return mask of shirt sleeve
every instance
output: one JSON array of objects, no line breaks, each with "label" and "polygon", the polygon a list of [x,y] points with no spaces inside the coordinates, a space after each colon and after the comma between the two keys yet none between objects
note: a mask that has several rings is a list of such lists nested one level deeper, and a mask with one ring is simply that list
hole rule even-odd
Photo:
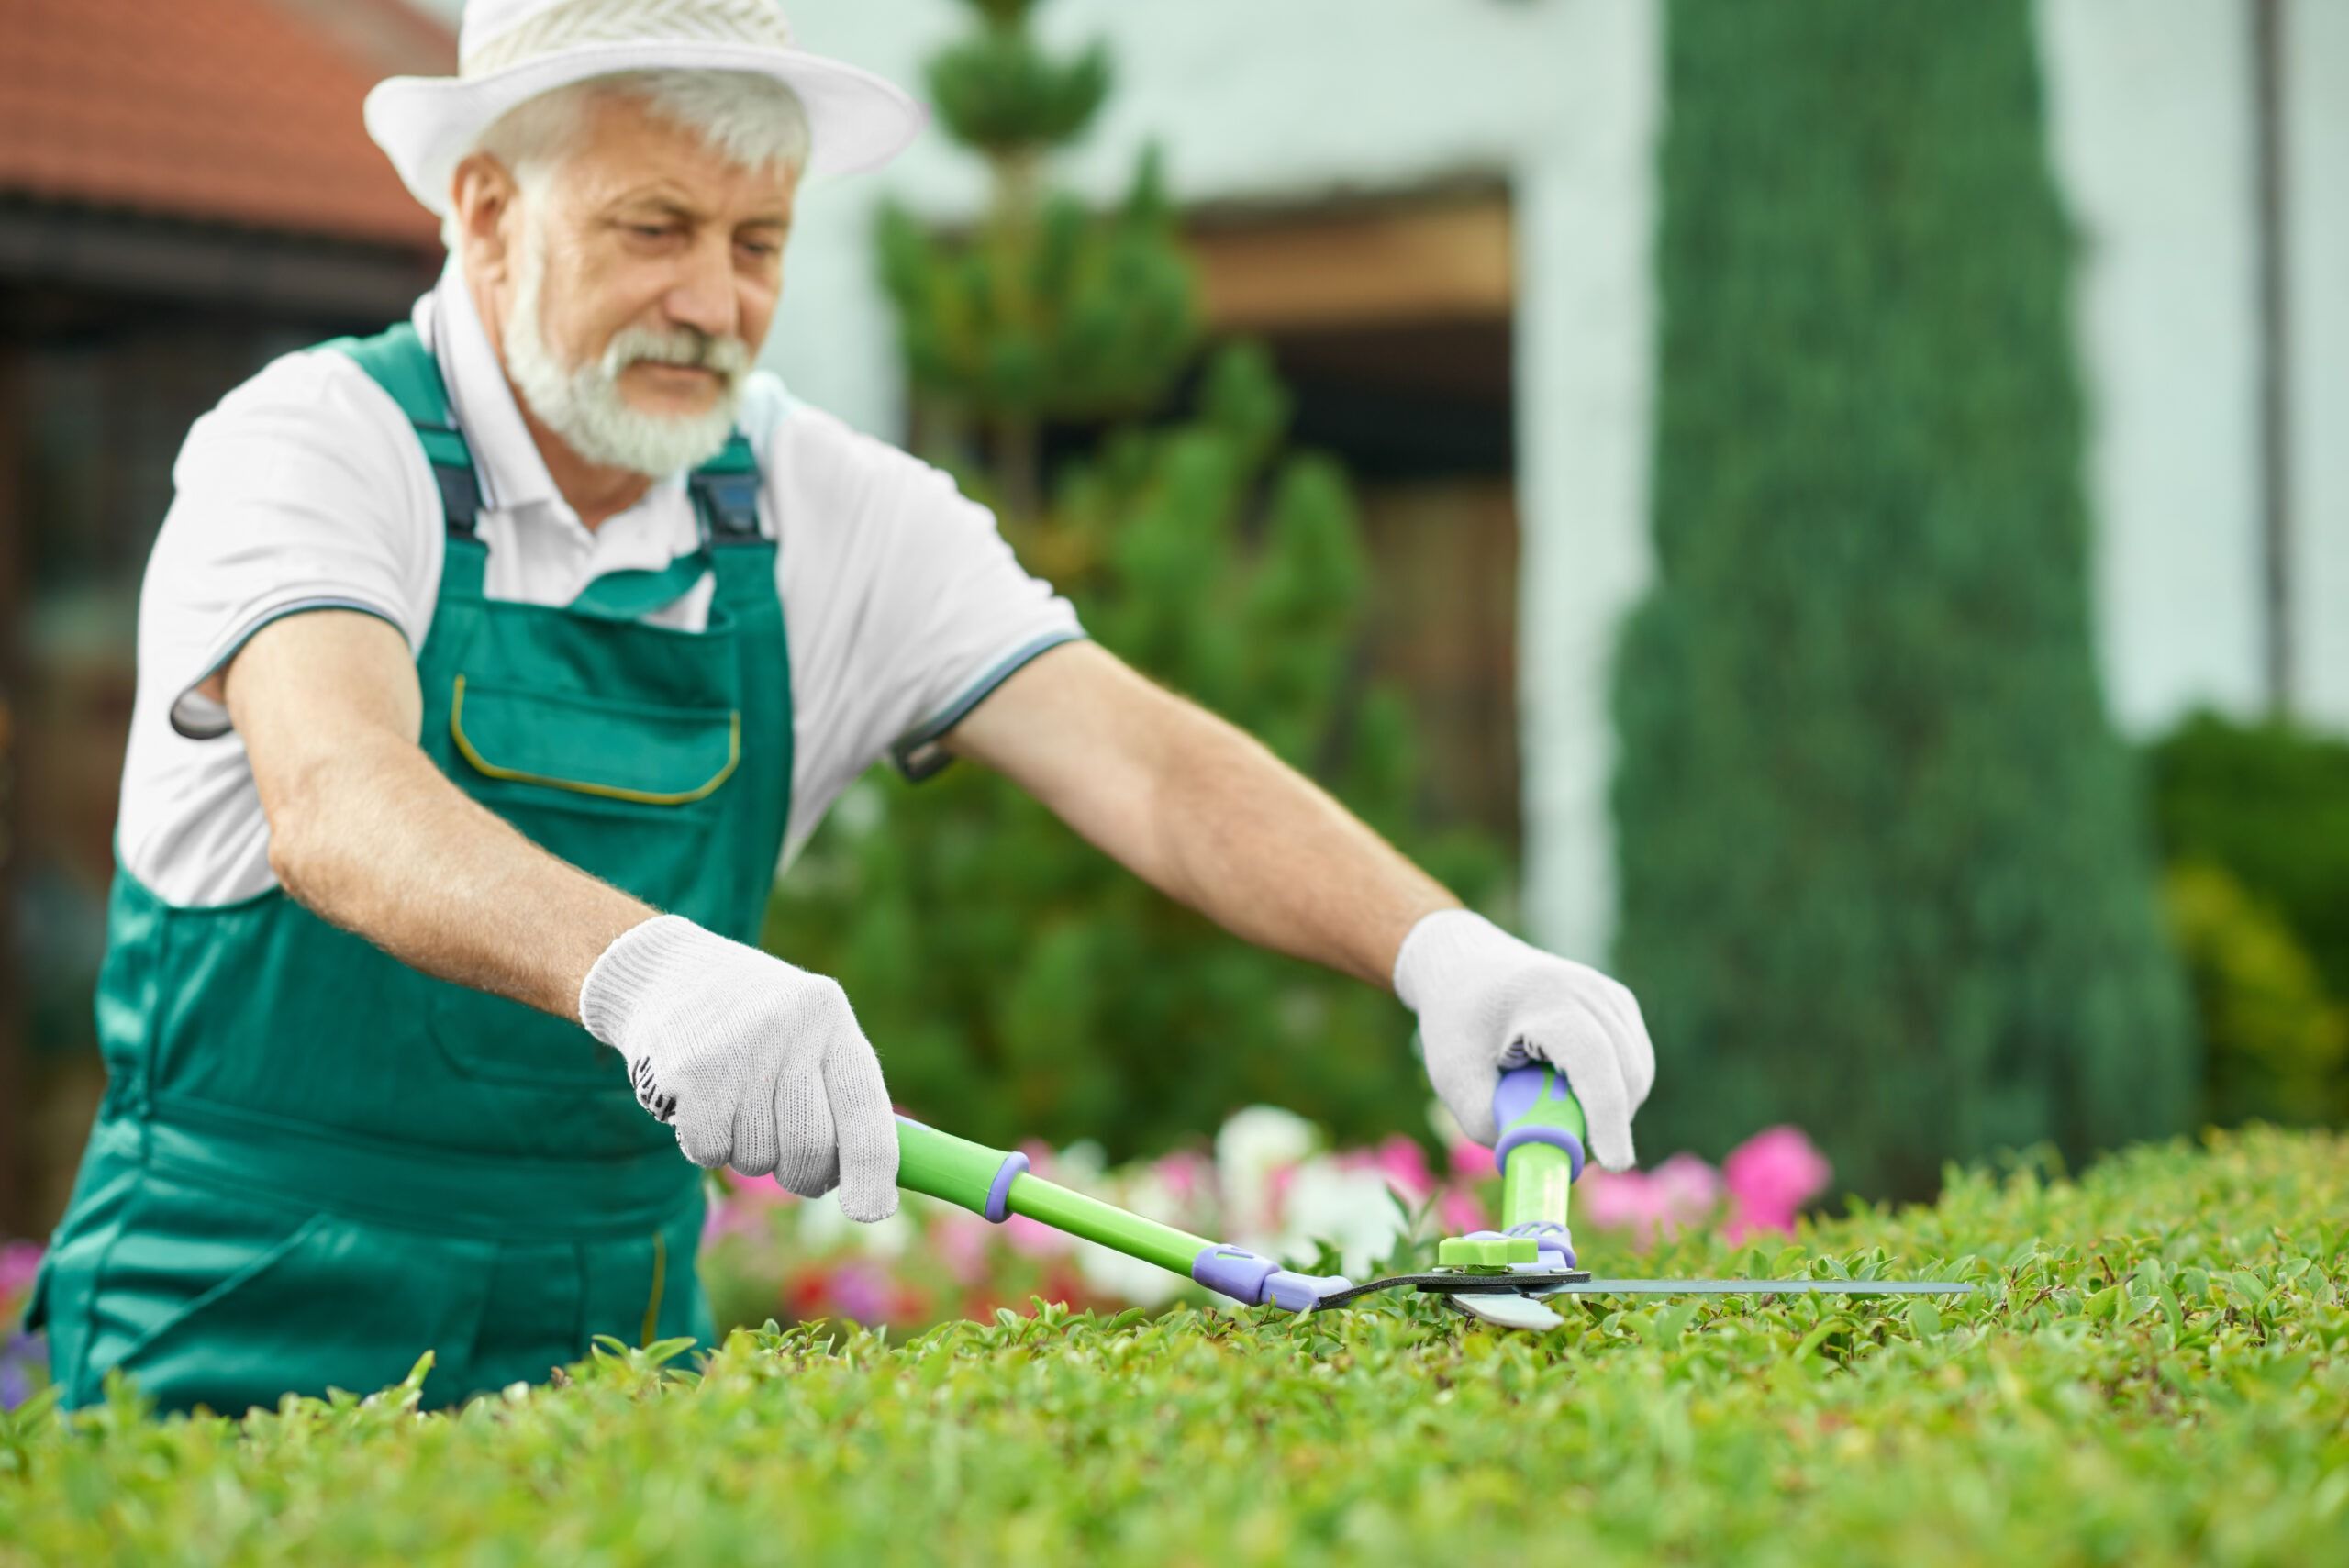
[{"label": "shirt sleeve", "polygon": [[790,844],[795,851],[838,791],[876,760],[888,755],[911,777],[925,777],[946,765],[940,740],[1010,675],[1039,653],[1085,635],[1070,602],[1019,565],[989,509],[963,495],[950,474],[818,411],[791,404],[778,428],[770,462],[781,546],[778,563],[790,636],[797,759]]},{"label": "shirt sleeve", "polygon": [[140,598],[141,687],[169,691],[171,727],[192,740],[222,735],[230,728],[224,707],[193,689],[218,669],[262,627],[288,614],[317,608],[349,608],[376,615],[398,628],[416,649],[429,627],[440,563],[438,530],[417,523],[434,511],[429,467],[395,403],[348,357],[332,350],[310,350],[276,361],[195,424],[174,467],[174,499],[159,533]]}]

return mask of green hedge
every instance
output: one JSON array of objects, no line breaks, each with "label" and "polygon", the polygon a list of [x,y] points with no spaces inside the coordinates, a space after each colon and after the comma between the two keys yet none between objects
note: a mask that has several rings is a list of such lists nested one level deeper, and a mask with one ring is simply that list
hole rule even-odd
[{"label": "green hedge", "polygon": [[1792,1119],[1814,1135],[1854,1189],[1913,1195],[1930,1191],[1942,1159],[2048,1139],[2073,1154],[2188,1128],[2197,1077],[2185,988],[2161,935],[2137,764],[2106,726],[2089,637],[2080,415],[2070,357],[2071,247],[2048,168],[2029,6],[2021,0],[1901,6],[1877,0],[1675,0],[1669,8],[1654,515],[1658,584],[1627,626],[1615,689],[1622,755],[1614,787],[1623,914],[1614,961],[1644,1006],[1664,1069],[1640,1126],[1642,1147],[1714,1155],[1761,1121]]},{"label": "green hedge", "polygon": [[1957,1176],[1935,1207],[1863,1212],[1744,1256],[1714,1240],[1685,1240],[1637,1269],[1953,1272],[1982,1287],[1957,1303],[1587,1303],[1547,1336],[1475,1329],[1416,1300],[1299,1321],[1271,1311],[1096,1321],[1062,1313],[937,1330],[901,1347],[870,1334],[739,1334],[696,1382],[640,1351],[580,1367],[571,1386],[480,1400],[455,1417],[413,1415],[399,1399],[299,1404],[237,1428],[217,1419],[154,1423],[128,1398],[68,1426],[42,1409],[0,1418],[0,1562],[282,1563],[1219,1562],[1350,1567],[1394,1562],[2120,1563],[2310,1563],[2335,1560],[2349,1533],[2349,1140],[2263,1130],[2129,1151],[2070,1184],[2022,1171]]}]

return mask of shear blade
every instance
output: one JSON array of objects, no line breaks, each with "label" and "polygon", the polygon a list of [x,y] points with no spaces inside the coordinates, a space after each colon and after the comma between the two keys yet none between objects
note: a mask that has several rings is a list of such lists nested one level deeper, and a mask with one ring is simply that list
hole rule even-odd
[{"label": "shear blade", "polygon": [[1825,1279],[1767,1280],[1747,1279],[1698,1280],[1640,1279],[1586,1279],[1547,1287],[1557,1294],[1623,1295],[1725,1295],[1810,1294],[1874,1296],[1914,1295],[1962,1295],[1971,1293],[1972,1285],[1959,1283]]},{"label": "shear blade", "polygon": [[1560,1326],[1564,1319],[1538,1300],[1514,1294],[1453,1294],[1444,1296],[1450,1305],[1467,1315],[1497,1326],[1522,1329],[1543,1330]]}]

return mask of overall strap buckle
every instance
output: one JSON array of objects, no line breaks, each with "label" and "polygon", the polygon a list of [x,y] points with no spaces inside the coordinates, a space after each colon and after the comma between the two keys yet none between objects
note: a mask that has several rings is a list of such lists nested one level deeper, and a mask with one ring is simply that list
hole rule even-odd
[{"label": "overall strap buckle", "polygon": [[462,433],[452,426],[434,427],[417,422],[414,427],[432,468],[449,535],[470,540],[477,536],[477,519],[483,505],[482,487]]},{"label": "overall strap buckle", "polygon": [[410,423],[433,470],[449,532],[457,538],[474,539],[483,496],[471,450],[454,418],[437,361],[411,323],[402,322],[370,339],[338,339],[321,346],[348,355],[393,398]]},{"label": "overall strap buckle", "polygon": [[688,489],[707,537],[717,545],[758,543],[763,540],[757,512],[762,479],[750,440],[737,430],[718,455],[694,471],[688,477]]}]

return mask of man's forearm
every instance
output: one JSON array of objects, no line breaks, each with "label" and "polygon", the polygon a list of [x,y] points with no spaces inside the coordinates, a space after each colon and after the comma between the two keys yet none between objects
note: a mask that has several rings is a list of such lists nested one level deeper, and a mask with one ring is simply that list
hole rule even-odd
[{"label": "man's forearm", "polygon": [[1338,969],[1381,986],[1389,985],[1397,951],[1413,925],[1429,912],[1459,906],[1455,897],[1323,791],[1238,728],[1186,702],[1169,721],[1152,789],[1156,867],[1143,872],[1165,891],[1250,941]]},{"label": "man's forearm", "polygon": [[273,866],[289,894],[322,918],[363,936],[403,962],[429,974],[513,998],[558,1016],[575,1018],[580,983],[611,940],[659,912],[551,855],[455,788],[417,747],[394,736],[372,736],[351,743],[283,788],[271,814]]},{"label": "man's forearm", "polygon": [[949,750],[1006,773],[1084,836],[1155,886],[1256,944],[1325,964],[1381,986],[1389,985],[1401,940],[1422,917],[1459,901],[1320,790],[1235,727],[1148,681],[1095,643],[1073,642],[1041,654],[1015,673],[946,737]]},{"label": "man's forearm", "polygon": [[206,683],[206,693],[226,703],[245,747],[269,828],[271,866],[289,895],[328,921],[361,935],[419,971],[575,1018],[580,983],[611,940],[658,913],[548,853],[459,791],[416,743],[421,704],[411,657],[398,631],[372,615],[328,609],[287,617],[260,628],[226,671]]}]

